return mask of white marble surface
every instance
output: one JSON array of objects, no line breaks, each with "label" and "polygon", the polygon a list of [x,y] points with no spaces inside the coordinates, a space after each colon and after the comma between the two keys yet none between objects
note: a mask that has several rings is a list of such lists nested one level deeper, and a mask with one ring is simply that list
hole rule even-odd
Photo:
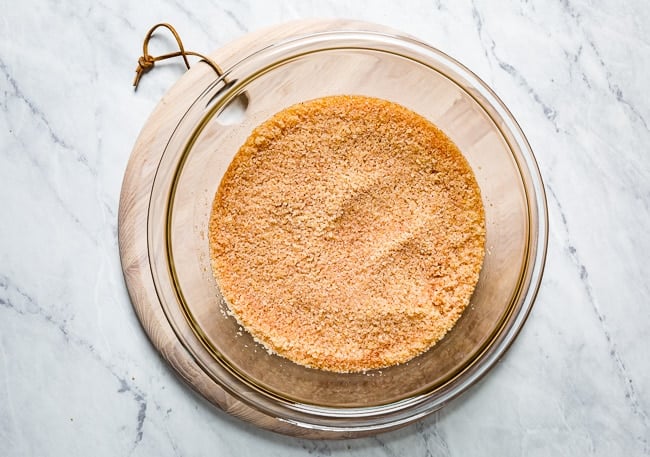
[{"label": "white marble surface", "polygon": [[[0,0],[0,413],[0,456],[232,455],[461,456],[650,455],[650,273],[650,98],[646,87],[650,73],[650,4],[647,0],[611,1],[570,0],[476,1],[194,1],[105,1]],[[137,133],[163,92],[184,72],[180,64],[164,65],[147,76],[137,94],[130,86],[143,35],[150,25],[163,20],[174,23],[191,49],[208,51],[256,28],[296,18],[325,16],[356,18],[386,24],[413,34],[456,57],[491,85],[518,118],[537,155],[547,188],[551,224],[547,266],[539,297],[526,327],[506,357],[478,386],[440,412],[410,427],[373,438],[341,442],[316,442],[293,439],[258,430],[210,407],[179,382],[150,345],[132,310],[121,275],[116,238],[116,215],[122,174]]]}]

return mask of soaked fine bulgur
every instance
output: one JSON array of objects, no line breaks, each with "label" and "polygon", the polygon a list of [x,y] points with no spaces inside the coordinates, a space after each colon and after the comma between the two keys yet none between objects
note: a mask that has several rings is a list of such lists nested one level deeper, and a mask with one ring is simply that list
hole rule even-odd
[{"label": "soaked fine bulgur", "polygon": [[469,302],[477,282],[484,255],[485,219],[479,188],[467,161],[449,138],[425,118],[395,103],[363,96],[334,96],[301,103],[283,110],[256,128],[240,149],[223,178],[214,200],[209,229],[210,250],[214,276],[233,314],[257,341],[273,352],[305,366],[339,372],[364,371],[404,363],[433,346],[452,328]]}]

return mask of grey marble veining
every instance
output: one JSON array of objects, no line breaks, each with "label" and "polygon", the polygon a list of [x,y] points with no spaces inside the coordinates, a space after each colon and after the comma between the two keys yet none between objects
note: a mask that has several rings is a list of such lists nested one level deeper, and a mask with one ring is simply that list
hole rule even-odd
[{"label": "grey marble veining", "polygon": [[[646,0],[614,1],[559,0],[487,1],[221,1],[70,1],[0,2],[0,269],[0,456],[230,455],[402,456],[528,455],[650,455],[650,277],[647,264],[650,257],[650,99],[646,90],[650,64],[650,6]],[[132,310],[122,279],[118,256],[116,215],[122,175],[135,138],[160,96],[184,72],[181,64],[160,65],[134,94],[131,84],[143,34],[156,21],[173,22],[189,48],[206,52],[257,28],[301,17],[347,17],[382,23],[412,34],[450,54],[472,69],[496,91],[518,119],[536,154],[547,188],[550,219],[548,262],[538,300],[526,326],[508,354],[480,384],[441,411],[410,427],[373,438],[336,442],[318,442],[294,439],[261,431],[212,408],[178,381],[148,342]],[[171,44],[162,38],[151,43],[160,50]]]}]

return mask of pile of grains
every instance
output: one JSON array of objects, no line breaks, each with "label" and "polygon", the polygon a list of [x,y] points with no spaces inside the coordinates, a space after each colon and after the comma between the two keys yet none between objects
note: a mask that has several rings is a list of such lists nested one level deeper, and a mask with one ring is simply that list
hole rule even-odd
[{"label": "pile of grains", "polygon": [[364,371],[403,363],[430,348],[450,330],[468,304],[477,282],[484,255],[485,217],[479,189],[469,165],[453,142],[429,121],[402,106],[383,100],[360,96],[332,96],[298,104],[280,112],[256,128],[238,152],[222,180],[213,203],[209,232],[213,272],[229,308],[246,330],[269,350],[305,366],[339,372]]}]

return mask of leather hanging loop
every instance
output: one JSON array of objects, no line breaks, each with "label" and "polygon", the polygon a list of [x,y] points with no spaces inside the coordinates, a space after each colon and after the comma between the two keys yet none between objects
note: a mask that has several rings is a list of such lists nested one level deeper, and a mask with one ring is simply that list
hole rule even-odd
[{"label": "leather hanging loop", "polygon": [[[142,76],[153,68],[156,62],[176,57],[182,57],[187,68],[191,68],[187,56],[191,55],[199,57],[212,68],[219,77],[223,74],[222,70],[214,61],[202,54],[192,51],[186,51],[179,35],[173,26],[167,23],[160,23],[153,26],[147,33],[143,42],[143,54],[138,60],[138,65],[135,70],[136,74],[133,84],[136,90]],[[168,29],[173,35],[180,50],[158,56],[153,56],[149,54],[148,49],[149,41],[156,30],[161,27]]]}]

